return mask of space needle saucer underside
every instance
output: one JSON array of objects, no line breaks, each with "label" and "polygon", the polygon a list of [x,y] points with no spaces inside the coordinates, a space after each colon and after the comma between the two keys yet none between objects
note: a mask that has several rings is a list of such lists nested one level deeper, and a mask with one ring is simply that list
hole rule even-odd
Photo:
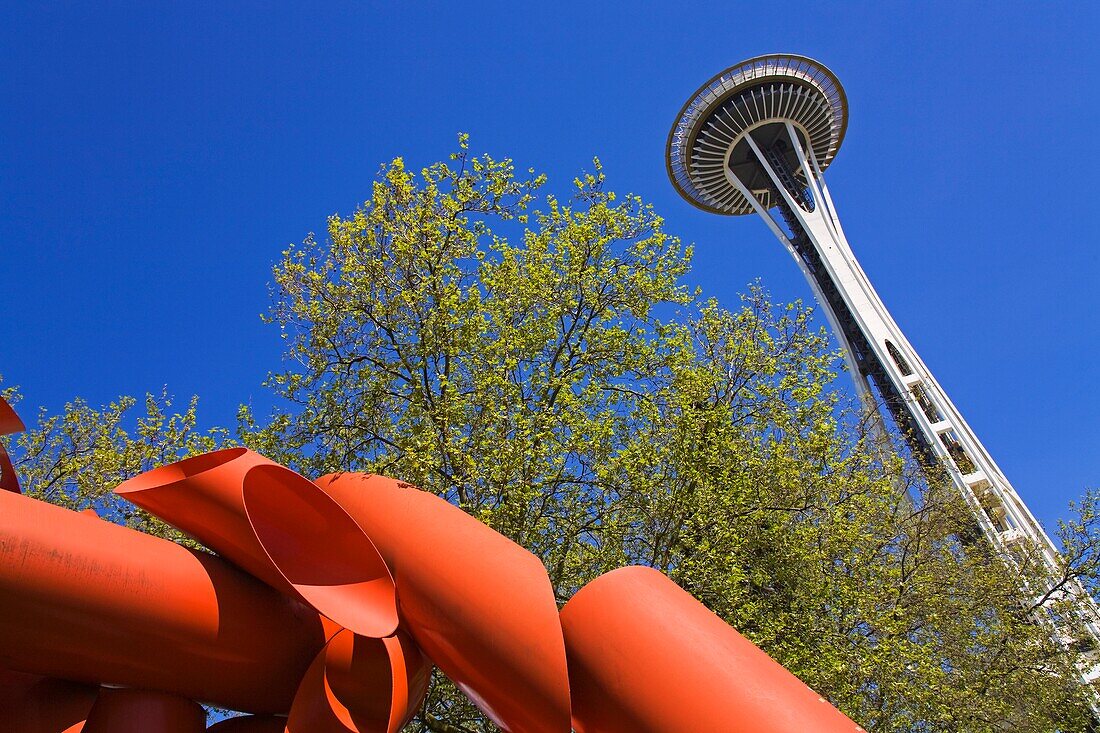
[{"label": "space needle saucer underside", "polygon": [[[794,55],[768,55],[751,59],[718,74],[699,89],[682,108],[670,132],[666,146],[666,164],[672,184],[693,205],[713,213],[739,215],[753,212],[753,207],[741,192],[729,181],[727,168],[734,148],[748,132],[770,124],[790,122],[803,145],[823,172],[830,164],[841,144],[847,124],[847,105],[844,91],[836,77],[824,66],[808,58]],[[752,191],[766,208],[774,204],[772,192],[763,189]]]}]

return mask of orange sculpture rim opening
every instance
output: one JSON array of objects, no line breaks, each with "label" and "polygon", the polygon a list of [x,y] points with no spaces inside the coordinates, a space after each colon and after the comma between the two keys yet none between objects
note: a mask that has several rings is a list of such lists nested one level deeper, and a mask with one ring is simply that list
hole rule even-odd
[{"label": "orange sculpture rim opening", "polygon": [[361,635],[377,638],[392,635],[398,624],[396,592],[391,573],[374,544],[355,520],[335,501],[314,484],[291,470],[277,465],[260,465],[245,474],[243,490],[245,512],[259,542],[273,564],[287,581],[307,602],[333,621]]}]

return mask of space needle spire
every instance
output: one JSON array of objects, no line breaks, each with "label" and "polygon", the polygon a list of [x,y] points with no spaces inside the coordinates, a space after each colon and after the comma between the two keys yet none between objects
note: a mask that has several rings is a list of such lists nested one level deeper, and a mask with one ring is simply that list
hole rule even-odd
[{"label": "space needle spire", "polygon": [[[678,115],[667,140],[666,162],[671,182],[688,202],[706,211],[724,215],[758,214],[799,264],[840,343],[864,405],[889,413],[914,456],[926,466],[941,466],[970,509],[983,536],[1010,565],[1019,565],[1025,547],[1036,549],[1050,579],[1038,587],[1021,579],[1021,604],[1030,608],[1037,599],[1049,600],[1037,613],[1058,643],[1078,649],[1082,645],[1050,606],[1067,599],[1090,636],[1085,645],[1100,649],[1100,616],[1090,595],[1076,582],[1051,590],[1060,570],[1057,548],[894,321],[854,255],[843,230],[823,174],[837,154],[847,127],[847,98],[836,76],[821,64],[799,55],[768,55],[750,59],[716,75],[691,96]],[[1083,683],[1093,683],[1100,675],[1095,653],[1084,655],[1078,669]]]}]

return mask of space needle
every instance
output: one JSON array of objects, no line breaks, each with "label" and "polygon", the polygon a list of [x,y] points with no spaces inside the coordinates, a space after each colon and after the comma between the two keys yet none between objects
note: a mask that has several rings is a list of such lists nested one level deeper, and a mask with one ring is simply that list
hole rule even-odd
[{"label": "space needle", "polygon": [[[689,98],[674,122],[666,144],[666,164],[672,184],[687,201],[704,211],[725,215],[757,214],[798,263],[841,345],[861,400],[870,408],[890,415],[916,459],[927,466],[941,466],[972,512],[982,535],[1010,565],[1019,566],[1025,551],[1037,551],[1049,579],[1040,588],[1021,579],[1021,603],[1025,608],[1046,597],[1036,618],[1063,647],[1094,650],[1081,656],[1077,671],[1086,685],[1100,678],[1095,649],[1100,648],[1100,615],[1090,595],[1076,582],[1052,590],[1059,573],[1058,550],[892,318],[856,258],[845,235],[823,175],[841,147],[847,124],[847,99],[837,77],[817,61],[794,55],[767,55],[749,59],[714,76]],[[1067,600],[1087,631],[1088,639],[1074,638],[1052,604]],[[1092,695],[1094,713],[1100,709]]]}]

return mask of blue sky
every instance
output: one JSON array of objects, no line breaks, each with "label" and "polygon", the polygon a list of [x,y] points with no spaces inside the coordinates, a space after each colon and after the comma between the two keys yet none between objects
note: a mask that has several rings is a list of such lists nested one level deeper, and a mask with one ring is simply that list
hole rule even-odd
[{"label": "blue sky", "polygon": [[678,8],[671,3],[592,6],[588,4],[364,4],[280,6],[256,3],[8,4],[0,11],[0,268],[0,372],[34,404],[56,409],[78,394],[96,403],[166,387],[180,398],[198,393],[206,422],[231,425],[239,402],[267,403],[260,381],[280,361],[281,341],[257,316],[267,307],[270,268],[281,250],[366,198],[379,164],[398,154],[417,167],[447,155],[459,130],[471,133],[472,147],[547,171],[559,191],[598,154],[614,190],[640,193],[666,215],[669,229],[697,245],[693,282],[731,307],[747,283],[759,277],[778,299],[811,297],[801,273],[759,220],[709,216],[680,201],[665,177],[662,146],[674,115],[690,93],[716,72],[755,54],[784,51],[813,56],[834,70],[846,88],[851,109],[847,138],[827,177],[853,247],[894,316],[1030,506],[1048,526],[1086,486],[1100,486],[1100,347],[1093,309],[1100,276],[1100,240],[1092,221],[1097,185],[1092,151],[1100,132],[1095,39],[1100,13],[1090,4],[979,3],[725,3]]}]

